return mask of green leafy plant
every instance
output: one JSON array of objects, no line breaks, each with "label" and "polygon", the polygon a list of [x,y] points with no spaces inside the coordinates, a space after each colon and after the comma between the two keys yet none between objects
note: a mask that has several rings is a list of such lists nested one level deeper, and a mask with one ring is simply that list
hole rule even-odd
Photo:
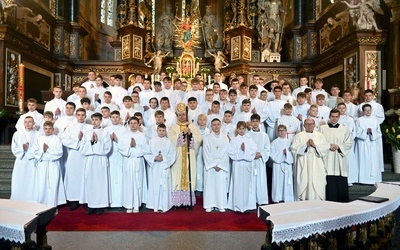
[{"label": "green leafy plant", "polygon": [[0,112],[0,118],[5,117],[7,112],[6,108],[3,108]]},{"label": "green leafy plant", "polygon": [[387,142],[397,149],[400,150],[400,125],[399,121],[395,121],[390,127],[387,123],[382,124],[381,127],[382,133],[385,138]]},{"label": "green leafy plant", "polygon": [[206,75],[210,74],[211,71],[210,68],[206,67],[202,67],[200,70],[200,73],[204,74],[208,74]]},{"label": "green leafy plant", "polygon": [[166,68],[166,72],[170,74],[175,72],[175,68],[172,66],[167,66]]}]

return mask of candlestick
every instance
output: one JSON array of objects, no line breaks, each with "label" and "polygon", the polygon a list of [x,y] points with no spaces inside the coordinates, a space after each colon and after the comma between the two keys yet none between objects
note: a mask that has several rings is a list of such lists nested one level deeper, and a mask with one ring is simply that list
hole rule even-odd
[{"label": "candlestick", "polygon": [[386,90],[386,70],[382,70],[382,90]]},{"label": "candlestick", "polygon": [[19,110],[17,113],[21,114],[24,113],[24,66],[23,64],[19,64],[18,81],[18,102]]}]

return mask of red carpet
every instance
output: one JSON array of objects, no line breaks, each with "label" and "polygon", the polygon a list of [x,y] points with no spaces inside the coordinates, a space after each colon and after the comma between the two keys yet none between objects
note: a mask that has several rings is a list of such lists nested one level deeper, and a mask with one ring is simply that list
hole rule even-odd
[{"label": "red carpet", "polygon": [[224,213],[216,212],[206,213],[202,206],[202,199],[197,197],[197,203],[192,210],[187,211],[182,208],[175,210],[171,210],[166,213],[155,213],[151,210],[134,214],[128,214],[124,212],[106,212],[101,215],[92,214],[86,216],[86,211],[81,207],[72,212],[68,210],[68,206],[64,206],[60,208],[58,214],[48,226],[46,230],[53,231],[265,231],[267,228],[263,221],[258,218],[256,212],[242,214],[233,212],[228,210]]}]

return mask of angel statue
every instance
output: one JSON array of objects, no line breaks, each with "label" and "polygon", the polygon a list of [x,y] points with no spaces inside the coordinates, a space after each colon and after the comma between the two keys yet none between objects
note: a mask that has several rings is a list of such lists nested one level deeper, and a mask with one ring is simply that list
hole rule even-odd
[{"label": "angel statue", "polygon": [[218,53],[213,53],[207,50],[207,51],[210,55],[214,57],[215,61],[214,63],[215,69],[216,72],[220,72],[220,69],[225,67],[229,65],[225,60],[225,58],[224,54],[220,51],[216,52]]},{"label": "angel statue", "polygon": [[151,59],[146,63],[145,61],[145,65],[149,67],[150,67],[149,65],[153,60],[154,62],[153,64],[154,68],[154,75],[159,75],[162,69],[162,66],[163,58],[167,57],[170,52],[165,53],[167,54],[162,54],[162,52],[163,51],[159,50],[155,53],[150,53],[145,56],[145,58],[150,56],[153,55]]},{"label": "angel statue", "polygon": [[10,1],[0,0],[0,24],[3,24],[7,22],[7,18],[10,11],[11,11],[11,7],[18,7],[16,6],[18,5],[11,2],[10,4]]},{"label": "angel statue", "polygon": [[374,12],[375,12],[382,15],[385,14],[380,6],[379,0],[360,0],[357,5],[351,4],[350,4],[346,1],[342,1],[342,3],[345,3],[352,11],[350,14],[357,29],[363,30],[364,29],[369,29],[374,28],[375,31],[379,32],[383,31],[377,27],[376,21],[374,16]]}]

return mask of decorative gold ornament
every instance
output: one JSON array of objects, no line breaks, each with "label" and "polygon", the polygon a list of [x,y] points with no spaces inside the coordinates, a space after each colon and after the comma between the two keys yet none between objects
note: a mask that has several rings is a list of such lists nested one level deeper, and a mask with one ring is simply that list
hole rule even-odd
[{"label": "decorative gold ornament", "polygon": [[179,103],[178,103],[176,107],[176,111],[178,114],[181,113],[186,113],[186,104],[182,102],[181,102]]}]

